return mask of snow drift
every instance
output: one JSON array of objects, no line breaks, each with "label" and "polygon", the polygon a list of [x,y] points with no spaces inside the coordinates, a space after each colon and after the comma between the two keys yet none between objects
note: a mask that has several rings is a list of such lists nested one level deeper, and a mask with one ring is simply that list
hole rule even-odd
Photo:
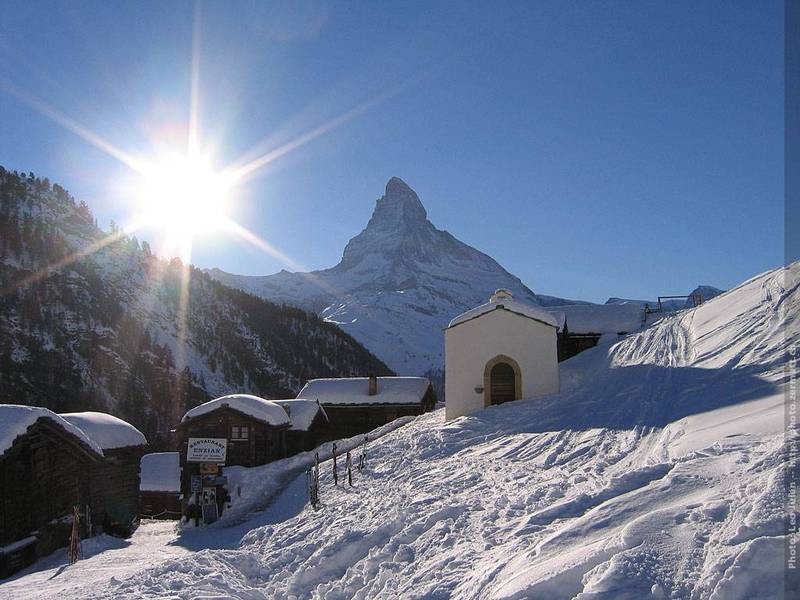
[{"label": "snow drift", "polygon": [[799,263],[761,275],[695,309],[668,316],[644,330],[586,352],[562,365],[562,393],[545,399],[511,402],[445,424],[443,411],[425,414],[370,445],[368,467],[351,488],[333,485],[328,467],[323,472],[320,511],[304,510],[301,479],[289,486],[275,504],[296,503],[281,521],[255,523],[235,549],[205,551],[161,562],[123,581],[114,580],[94,593],[99,598],[195,597],[368,598],[779,598],[783,590],[784,505],[783,396],[789,376],[789,348],[798,344]]}]

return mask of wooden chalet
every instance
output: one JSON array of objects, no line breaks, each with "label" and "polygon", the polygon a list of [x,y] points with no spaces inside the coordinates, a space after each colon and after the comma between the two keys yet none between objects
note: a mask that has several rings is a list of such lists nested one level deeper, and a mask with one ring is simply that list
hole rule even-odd
[{"label": "wooden chalet", "polygon": [[[289,416],[279,404],[252,395],[236,394],[212,400],[192,409],[186,413],[177,429],[180,450],[181,484],[184,513],[191,506],[204,505],[211,506],[228,492],[224,475],[224,467],[237,465],[247,467],[262,465],[287,456],[286,433],[290,426]],[[204,508],[204,520],[213,520],[217,518],[217,513],[207,518]],[[219,501],[219,511],[223,508],[225,502]]]},{"label": "wooden chalet", "polygon": [[140,503],[140,514],[142,518],[165,520],[178,519],[182,516],[180,497],[180,454],[176,452],[163,452],[143,455],[141,459]]},{"label": "wooden chalet", "polygon": [[329,421],[325,410],[318,401],[299,398],[293,399],[274,400],[283,407],[290,419],[290,426],[286,433],[287,456],[291,456],[298,453],[312,450],[327,440]]},{"label": "wooden chalet", "polygon": [[[82,536],[87,537],[106,530],[114,531],[117,524],[117,508],[124,512],[131,507],[127,493],[128,481],[134,480],[138,489],[138,460],[133,470],[127,464],[106,456],[100,444],[91,436],[68,420],[45,408],[13,405],[0,405],[0,484],[4,492],[0,496],[0,576],[6,576],[36,559],[68,544],[74,507],[78,507],[82,517]],[[135,432],[144,440],[140,433],[126,423],[119,421]]]},{"label": "wooden chalet", "polygon": [[301,391],[298,397],[318,401],[324,409],[328,418],[328,425],[325,438],[329,440],[350,437],[366,433],[400,417],[419,415],[434,408],[437,400],[435,392],[429,380],[421,377],[371,377],[315,379],[308,382]]},{"label": "wooden chalet", "polygon": [[147,441],[143,434],[127,422],[108,414],[96,412],[80,412],[60,415],[66,420],[80,429],[102,449],[105,460],[98,464],[92,471],[92,485],[103,504],[103,530],[107,533],[124,537],[129,536],[138,526],[139,514],[140,458],[146,453]]}]

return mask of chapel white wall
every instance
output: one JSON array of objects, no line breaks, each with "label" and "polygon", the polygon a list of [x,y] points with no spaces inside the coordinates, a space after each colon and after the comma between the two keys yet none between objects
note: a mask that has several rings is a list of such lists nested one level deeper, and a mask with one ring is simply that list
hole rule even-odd
[{"label": "chapel white wall", "polygon": [[446,419],[449,420],[484,409],[484,394],[475,392],[475,386],[483,387],[485,367],[489,360],[499,355],[506,355],[518,362],[521,372],[522,398],[533,398],[559,392],[556,328],[503,309],[498,309],[445,330],[445,375]]}]

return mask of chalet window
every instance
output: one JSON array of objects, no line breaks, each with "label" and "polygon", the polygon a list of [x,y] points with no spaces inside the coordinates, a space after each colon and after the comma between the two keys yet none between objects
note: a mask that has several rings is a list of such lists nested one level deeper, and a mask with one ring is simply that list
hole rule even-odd
[{"label": "chalet window", "polygon": [[249,440],[249,426],[232,426],[231,431],[230,440]]}]

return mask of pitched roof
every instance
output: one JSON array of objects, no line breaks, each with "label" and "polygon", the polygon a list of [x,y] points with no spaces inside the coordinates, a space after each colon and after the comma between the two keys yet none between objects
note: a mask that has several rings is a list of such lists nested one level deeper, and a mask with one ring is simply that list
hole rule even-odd
[{"label": "pitched roof", "polygon": [[377,393],[369,396],[369,377],[359,377],[357,378],[331,378],[310,380],[301,391],[298,397],[316,400],[325,405],[390,404],[417,404],[421,402],[430,386],[430,382],[427,378],[419,377],[377,377]]},{"label": "pitched roof", "polygon": [[272,426],[282,426],[290,424],[289,418],[285,410],[277,403],[256,396],[245,394],[234,394],[214,399],[189,410],[182,418],[182,423],[196,417],[210,413],[225,406]]},{"label": "pitched roof", "polygon": [[550,312],[557,321],[559,330],[563,331],[565,322],[569,332],[579,334],[595,334],[629,332],[637,331],[642,327],[644,312],[643,306],[631,303],[626,304],[582,305],[565,305],[554,307]]},{"label": "pitched roof", "polygon": [[55,413],[46,408],[18,405],[0,404],[0,455],[4,454],[13,444],[17,437],[24,435],[31,426],[41,419],[45,419],[60,427],[82,442],[98,455],[103,456],[103,452],[100,446],[80,429]]},{"label": "pitched roof", "polygon": [[328,418],[323,407],[315,400],[310,400],[302,398],[288,399],[275,400],[275,402],[282,406],[287,413],[291,422],[290,431],[308,431],[312,424],[320,413],[327,423]]},{"label": "pitched roof", "polygon": [[137,428],[123,420],[105,413],[91,412],[66,413],[59,415],[64,419],[81,430],[104,450],[147,445],[147,439]]},{"label": "pitched roof", "polygon": [[494,310],[504,310],[521,315],[553,327],[557,327],[557,322],[551,313],[541,308],[517,301],[507,297],[493,300],[465,312],[451,320],[448,326],[450,328],[488,313]]}]

